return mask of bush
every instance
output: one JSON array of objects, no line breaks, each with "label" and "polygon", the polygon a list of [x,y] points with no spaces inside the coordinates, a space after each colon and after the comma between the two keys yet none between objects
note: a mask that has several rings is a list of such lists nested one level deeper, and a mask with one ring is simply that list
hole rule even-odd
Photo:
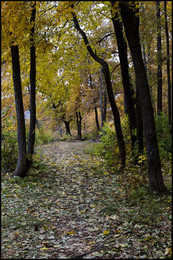
[{"label": "bush", "polygon": [[3,172],[3,173],[10,172],[14,171],[17,163],[18,155],[17,136],[16,132],[13,131],[15,130],[11,130],[12,125],[13,127],[13,122],[8,119],[5,119],[2,124],[1,143],[1,168]]},{"label": "bush", "polygon": [[98,141],[99,139],[99,135],[100,137],[99,131],[96,129],[95,129],[91,132],[83,135],[83,139],[84,138],[88,140],[94,141]]},{"label": "bush", "polygon": [[107,167],[115,167],[115,163],[116,165],[117,163],[116,157],[118,159],[119,148],[118,147],[117,143],[116,134],[114,130],[110,128],[108,124],[105,124],[103,128],[102,127],[102,131],[100,134],[100,141],[101,141],[96,147],[96,153],[103,158]]},{"label": "bush", "polygon": [[[40,145],[49,143],[54,140],[54,138],[52,132],[49,130],[45,130],[42,126],[39,131],[36,131],[35,139],[35,143],[36,145]],[[28,134],[27,135],[28,137]]]}]

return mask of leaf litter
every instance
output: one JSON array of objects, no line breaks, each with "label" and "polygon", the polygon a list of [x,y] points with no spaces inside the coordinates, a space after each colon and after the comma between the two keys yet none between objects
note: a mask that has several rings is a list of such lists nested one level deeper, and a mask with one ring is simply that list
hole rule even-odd
[{"label": "leaf litter", "polygon": [[1,236],[2,240],[1,255],[1,259],[8,259],[12,258],[17,259],[60,259],[81,258],[85,259],[90,258],[96,259],[151,258],[171,258],[171,202],[170,197],[161,197],[146,195],[141,201],[130,199],[124,191],[123,186],[124,184],[119,176],[115,174],[108,174],[104,168],[100,158],[85,152],[85,148],[92,150],[93,143],[88,141],[84,142],[57,142],[42,146],[37,148],[41,163],[34,166],[28,177],[23,179],[17,178],[11,179],[10,174],[2,177],[2,217]]}]

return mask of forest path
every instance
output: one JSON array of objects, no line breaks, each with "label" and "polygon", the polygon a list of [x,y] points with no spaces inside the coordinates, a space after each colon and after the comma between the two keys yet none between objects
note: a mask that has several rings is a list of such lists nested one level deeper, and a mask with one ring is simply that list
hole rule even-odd
[{"label": "forest path", "polygon": [[[112,239],[111,245],[109,245],[107,239],[110,238],[110,233],[112,228],[114,229],[113,233],[115,233],[115,225],[113,228],[113,223],[116,222],[116,227],[118,227],[118,216],[114,215],[114,220],[105,216],[100,214],[100,210],[106,202],[106,190],[108,191],[110,184],[107,177],[102,173],[102,169],[99,169],[100,165],[99,159],[88,154],[84,153],[84,149],[89,150],[94,143],[92,142],[77,142],[57,142],[47,145],[42,146],[41,152],[43,160],[53,166],[55,174],[51,174],[52,182],[49,181],[47,191],[51,196],[54,192],[54,198],[51,197],[51,205],[54,213],[48,213],[52,216],[51,221],[53,224],[51,228],[54,235],[56,234],[56,240],[52,243],[57,246],[58,252],[59,253],[49,252],[52,258],[68,258],[74,258],[86,254],[86,257],[93,258],[97,257],[108,258],[111,256],[107,252],[109,247],[113,248],[112,244],[115,239]],[[115,255],[115,250],[110,252]],[[108,198],[108,204],[110,199]]]},{"label": "forest path", "polygon": [[124,259],[128,258],[133,259],[139,258],[150,259],[157,259],[164,258],[169,253],[172,241],[171,216],[171,199],[167,197],[160,198],[141,193],[134,193],[135,197],[127,193],[129,181],[127,174],[129,173],[133,180],[136,173],[136,167],[127,169],[126,175],[121,173],[120,175],[108,173],[106,167],[103,167],[102,160],[91,152],[94,147],[94,142],[85,141],[81,142],[63,142],[61,141],[39,146],[37,149],[33,166],[30,171],[29,175],[23,179],[19,178],[11,178],[11,173],[6,175],[2,179],[2,200],[1,255],[1,259],[83,259]]}]

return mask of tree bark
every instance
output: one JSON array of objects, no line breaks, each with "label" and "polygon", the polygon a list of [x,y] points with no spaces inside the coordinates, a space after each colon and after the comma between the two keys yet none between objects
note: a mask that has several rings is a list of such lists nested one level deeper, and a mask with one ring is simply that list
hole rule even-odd
[{"label": "tree bark", "polygon": [[167,72],[168,88],[168,120],[169,126],[171,126],[172,118],[172,111],[171,107],[172,109],[171,98],[171,86],[172,88],[170,77],[170,61],[169,44],[169,35],[168,31],[167,16],[167,9],[166,4],[167,6],[167,1],[164,1],[164,5],[165,19],[165,23],[166,39],[167,55]]},{"label": "tree bark", "polygon": [[157,73],[157,114],[160,114],[162,111],[162,54],[161,37],[161,29],[160,12],[160,1],[156,1],[157,11],[157,60],[158,64]]},{"label": "tree bark", "polygon": [[136,134],[135,136],[134,131],[136,128],[136,119],[133,95],[134,97],[134,92],[132,84],[130,82],[129,69],[127,55],[127,45],[125,39],[123,35],[122,25],[119,19],[121,19],[120,18],[117,11],[115,13],[114,7],[115,1],[111,1],[112,7],[111,14],[112,12],[112,20],[116,37],[118,47],[119,59],[120,57],[121,72],[125,99],[127,111],[129,118],[130,131],[132,150],[136,141]]},{"label": "tree bark", "polygon": [[33,27],[31,28],[30,39],[31,46],[30,49],[30,124],[28,142],[28,150],[27,148],[28,156],[28,166],[29,168],[32,164],[32,156],[34,152],[35,135],[36,117],[36,56],[34,42],[35,21],[36,11],[36,2],[34,2],[31,17],[30,21],[31,25],[33,22]]},{"label": "tree bark", "polygon": [[[100,130],[98,118],[98,114],[96,105],[95,105],[94,110],[95,111],[95,115],[96,125],[98,132]],[[93,89],[92,81],[92,77],[90,74],[90,80],[89,78],[90,84],[91,89]],[[94,105],[95,104],[97,103],[96,102],[95,98],[93,101],[94,101]]]},{"label": "tree bark", "polygon": [[139,16],[136,14],[140,11],[136,7],[134,3],[126,2],[119,2],[119,5],[121,10],[121,14],[125,29],[127,39],[132,57],[133,62],[135,71],[136,83],[138,91],[140,106],[142,114],[143,126],[144,133],[146,146],[147,159],[148,163],[149,181],[149,186],[151,191],[155,191],[163,194],[170,194],[170,191],[165,187],[162,175],[161,168],[161,164],[160,160],[156,134],[154,117],[149,88],[146,72],[142,56],[139,33]]},{"label": "tree bark", "polygon": [[12,61],[13,79],[15,97],[15,101],[17,118],[17,129],[18,149],[18,159],[16,168],[14,173],[13,176],[25,177],[27,174],[27,165],[26,144],[26,137],[25,126],[24,111],[22,94],[22,90],[20,72],[19,50],[19,47],[16,45],[12,45],[11,48]]},{"label": "tree bark", "polygon": [[66,135],[71,135],[70,130],[70,121],[68,121],[64,120],[64,122],[66,130]]},{"label": "tree bark", "polygon": [[[73,20],[75,27],[79,33],[80,33],[83,38],[84,42],[89,53],[95,61],[99,63],[102,67],[102,71],[104,76],[107,89],[107,91],[110,103],[114,118],[114,123],[116,131],[117,138],[119,150],[119,154],[121,162],[123,167],[125,166],[125,163],[126,153],[124,140],[121,127],[119,112],[116,104],[112,87],[112,82],[111,82],[109,66],[108,66],[107,62],[94,53],[90,45],[87,37],[85,33],[80,27],[75,13],[73,12],[72,11]],[[73,4],[71,6],[73,9]]]},{"label": "tree bark", "polygon": [[78,139],[82,139],[81,127],[82,119],[80,111],[78,112],[76,112],[77,125],[78,135]]},{"label": "tree bark", "polygon": [[103,122],[103,127],[105,122],[106,124],[106,120],[107,106],[107,94],[105,89],[103,92],[103,114],[102,118]]}]

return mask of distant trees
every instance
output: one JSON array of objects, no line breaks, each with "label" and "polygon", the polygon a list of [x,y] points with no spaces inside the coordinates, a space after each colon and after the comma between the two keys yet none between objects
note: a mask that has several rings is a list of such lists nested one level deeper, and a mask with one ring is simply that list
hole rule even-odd
[{"label": "distant trees", "polygon": [[[121,127],[119,112],[117,108],[117,107],[114,96],[112,86],[110,74],[109,67],[107,63],[104,59],[100,57],[95,53],[94,53],[92,48],[89,42],[85,33],[81,28],[79,24],[75,13],[72,11],[73,20],[75,27],[79,33],[80,33],[83,38],[85,44],[88,51],[94,60],[98,62],[102,67],[102,71],[105,79],[105,83],[107,88],[107,92],[108,94],[109,100],[114,118],[114,123],[116,131],[119,149],[119,153],[121,162],[123,167],[124,167],[125,163],[126,153],[124,140]],[[74,6],[72,3],[71,7],[73,8]]]}]

